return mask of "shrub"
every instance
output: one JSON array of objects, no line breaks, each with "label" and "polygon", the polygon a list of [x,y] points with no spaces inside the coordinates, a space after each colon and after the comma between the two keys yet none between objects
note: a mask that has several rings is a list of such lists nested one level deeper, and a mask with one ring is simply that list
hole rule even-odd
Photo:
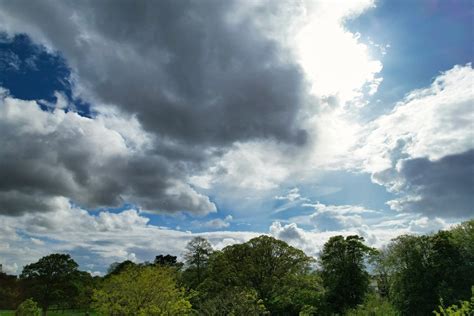
[{"label": "shrub", "polygon": [[38,307],[37,303],[30,298],[21,303],[18,307],[15,313],[16,316],[40,316],[41,312],[40,308]]}]

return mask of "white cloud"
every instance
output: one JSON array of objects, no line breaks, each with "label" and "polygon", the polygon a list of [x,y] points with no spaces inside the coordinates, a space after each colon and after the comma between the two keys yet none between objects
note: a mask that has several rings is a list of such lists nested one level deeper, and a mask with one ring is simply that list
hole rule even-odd
[{"label": "white cloud", "polygon": [[203,222],[194,221],[194,226],[199,227],[201,227],[213,229],[221,229],[226,228],[230,226],[230,222],[234,219],[231,215],[228,215],[224,218],[218,218]]},{"label": "white cloud", "polygon": [[381,79],[376,77],[382,68],[381,62],[372,58],[369,51],[369,47],[361,42],[358,34],[352,33],[345,28],[344,23],[346,18],[356,16],[374,6],[374,1],[355,1],[338,3],[323,1],[317,2],[309,6],[306,17],[306,23],[296,36],[297,57],[311,82],[313,93],[319,96],[337,96],[342,104],[349,101],[353,102],[361,97],[365,86],[370,87],[372,95],[376,90]]},{"label": "white cloud", "polygon": [[346,161],[353,163],[352,167],[371,173],[373,181],[384,186],[389,190],[400,195],[400,197],[388,202],[392,209],[400,211],[421,212],[431,216],[458,217],[466,217],[472,214],[474,175],[472,167],[472,160],[474,145],[474,113],[473,109],[474,97],[473,83],[474,73],[471,64],[462,66],[458,65],[436,77],[429,87],[413,91],[402,101],[398,103],[391,113],[377,118],[364,129],[358,144],[349,154]]},{"label": "white cloud", "polygon": [[[0,144],[2,148],[0,155],[0,181],[3,180],[0,190],[0,213],[15,215],[27,212],[41,212],[58,209],[70,200],[83,206],[91,208],[119,206],[125,202],[136,204],[144,210],[173,212],[180,211],[189,211],[196,214],[205,214],[216,211],[215,205],[205,196],[195,191],[185,180],[185,171],[178,158],[171,160],[151,150],[151,137],[133,116],[128,116],[116,111],[108,111],[93,118],[83,117],[74,112],[64,110],[63,105],[55,106],[49,111],[43,111],[36,101],[26,101],[9,96],[6,91],[2,90],[0,102]],[[58,97],[58,103],[65,102]]]},{"label": "white cloud", "polygon": [[[139,261],[152,260],[157,254],[168,253],[182,257],[187,242],[197,235],[207,238],[215,248],[219,249],[229,244],[244,242],[261,234],[254,232],[206,232],[198,234],[163,228],[149,224],[149,219],[136,210],[125,210],[118,213],[103,211],[95,214],[71,205],[64,205],[63,208],[46,214],[42,213],[29,213],[15,218],[0,215],[0,241],[2,256],[0,263],[11,272],[19,273],[24,265],[35,261],[48,254],[56,252],[69,253],[87,269],[93,268],[102,272],[113,262],[127,260]],[[232,218],[227,216],[224,220],[228,223]]]},{"label": "white cloud", "polygon": [[436,77],[430,87],[413,91],[406,96],[404,100],[398,103],[391,113],[381,116],[369,124],[363,131],[359,144],[351,154],[362,161],[362,168],[370,172],[380,171],[395,166],[400,159],[407,158],[422,158],[426,157],[433,161],[448,155],[459,154],[468,150],[474,148],[474,132],[473,128],[474,116],[473,106],[474,98],[474,92],[472,88],[474,81],[474,71],[470,64],[463,66],[458,65]]}]

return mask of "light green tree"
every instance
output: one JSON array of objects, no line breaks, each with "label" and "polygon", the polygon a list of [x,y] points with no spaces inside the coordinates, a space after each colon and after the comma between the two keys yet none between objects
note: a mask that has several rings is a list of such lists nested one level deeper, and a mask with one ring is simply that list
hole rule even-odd
[{"label": "light green tree", "polygon": [[42,310],[38,307],[37,303],[30,298],[21,303],[18,307],[15,313],[15,316],[40,316]]},{"label": "light green tree", "polygon": [[160,266],[130,266],[118,274],[111,276],[104,281],[100,289],[94,291],[93,298],[94,301],[93,306],[98,313],[102,315],[132,316],[145,315],[188,315],[191,311],[191,305],[188,300],[183,289],[177,286],[175,278],[176,270],[171,268]]},{"label": "light green tree", "polygon": [[347,311],[346,316],[369,316],[367,315],[374,316],[399,316],[400,314],[396,308],[385,298],[379,296],[375,294],[369,294],[366,298],[363,304],[359,305],[355,308]]}]

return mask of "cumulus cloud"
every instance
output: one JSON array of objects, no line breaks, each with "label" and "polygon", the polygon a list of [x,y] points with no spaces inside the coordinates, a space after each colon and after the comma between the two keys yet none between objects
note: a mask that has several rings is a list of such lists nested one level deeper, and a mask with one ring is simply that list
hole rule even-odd
[{"label": "cumulus cloud", "polygon": [[260,25],[269,25],[273,16],[282,16],[285,7],[292,7],[290,2],[271,4],[264,1],[256,4],[235,1],[223,3],[212,1],[199,2],[183,1],[178,3],[174,1],[123,1],[118,4],[107,1],[65,2],[45,1],[40,4],[28,1],[2,2],[2,27],[10,33],[25,32],[34,40],[60,52],[72,68],[76,92],[83,98],[113,105],[126,112],[135,114],[146,130],[180,143],[213,146],[227,145],[239,140],[271,138],[290,143],[303,144],[306,134],[297,123],[298,113],[304,101],[305,83],[299,65],[286,56],[290,53]]},{"label": "cumulus cloud", "polygon": [[19,273],[24,265],[37,260],[41,257],[54,252],[68,252],[80,263],[82,268],[93,269],[103,273],[112,262],[127,260],[132,260],[140,262],[153,259],[157,254],[168,253],[181,257],[187,243],[194,237],[199,235],[208,239],[216,250],[230,244],[244,242],[260,234],[255,232],[209,232],[197,234],[155,226],[149,223],[149,218],[135,209],[126,210],[116,213],[105,211],[94,214],[70,204],[65,204],[62,208],[49,213],[29,213],[16,217],[0,215],[0,250],[2,254],[0,262],[5,267],[9,267],[9,272]]},{"label": "cumulus cloud", "polygon": [[290,222],[294,222],[299,224],[308,225],[315,227],[321,231],[329,231],[340,230],[362,226],[364,221],[363,216],[365,220],[381,212],[372,210],[371,210],[361,206],[353,205],[326,205],[317,201],[316,203],[303,203],[302,206],[314,209],[314,213],[307,215],[294,216],[289,219]]},{"label": "cumulus cloud", "polygon": [[400,194],[400,198],[390,201],[389,205],[394,209],[402,211],[420,212],[432,216],[446,216],[467,217],[473,215],[474,174],[472,149],[474,149],[474,132],[473,128],[474,114],[472,107],[474,100],[472,85],[474,81],[474,71],[470,63],[464,66],[456,66],[436,77],[430,87],[413,91],[388,114],[378,118],[371,123],[364,132],[359,144],[352,153],[351,161],[358,160],[360,170],[371,172],[373,181],[387,187],[390,191]]},{"label": "cumulus cloud", "polygon": [[[134,203],[144,210],[155,211],[189,211],[199,215],[216,211],[215,205],[205,196],[198,193],[186,183],[184,169],[154,152],[148,136],[133,117],[129,118],[110,115],[102,115],[91,119],[57,108],[49,112],[43,111],[35,101],[24,101],[11,97],[4,93],[0,101],[0,145],[2,149],[0,153],[0,214],[18,215],[28,212],[45,212],[63,208],[70,200],[85,207],[94,208],[120,206],[125,202]],[[125,127],[115,129],[119,124]]]},{"label": "cumulus cloud", "polygon": [[[88,101],[98,115],[93,121],[101,120],[100,115],[114,113],[101,123],[118,134],[134,136],[124,140],[127,146],[139,146],[126,166],[102,168],[100,174],[118,171],[130,186],[106,177],[96,192],[78,196],[76,188],[67,187],[67,193],[62,194],[85,206],[114,205],[124,200],[151,210],[158,208],[170,211],[184,209],[204,213],[215,210],[212,203],[189,186],[188,182],[205,189],[219,186],[272,190],[296,173],[302,174],[318,135],[318,98],[330,94],[342,96],[347,99],[362,92],[364,86],[372,84],[381,68],[380,62],[370,58],[367,47],[359,41],[358,36],[344,29],[343,22],[373,6],[373,1],[366,0],[344,5],[328,6],[322,3],[284,1],[228,2],[224,5],[214,2],[170,1],[148,2],[142,1],[102,2],[46,1],[39,4],[28,1],[4,2],[0,4],[0,28],[10,34],[25,33],[52,53],[61,55],[72,71],[70,80],[74,96]],[[90,166],[86,163],[68,184],[77,187],[76,179],[85,179],[97,170],[84,170]],[[328,49],[337,51],[338,58],[326,60]],[[350,80],[335,85],[333,75]],[[127,129],[129,119],[141,128]],[[356,78],[344,74],[360,71],[362,75]],[[44,210],[54,208],[38,201]],[[57,101],[56,108],[63,108],[65,102]],[[146,142],[146,151],[140,146],[140,142]],[[324,34],[330,29],[334,31],[329,37]],[[303,47],[301,43],[311,43],[311,47]],[[326,82],[331,83],[331,89],[324,86]],[[45,194],[36,193],[38,200]]]},{"label": "cumulus cloud", "polygon": [[406,194],[401,197],[388,202],[391,208],[399,211],[422,212],[431,216],[441,216],[465,218],[474,215],[474,150],[470,150],[460,154],[446,156],[436,161],[431,161],[426,158],[415,158],[401,161],[395,171],[391,169],[374,174],[374,179],[392,189]]},{"label": "cumulus cloud", "polygon": [[233,219],[232,215],[228,215],[224,218],[218,218],[207,221],[201,222],[195,221],[193,226],[200,227],[211,229],[219,229],[226,228],[230,226],[230,223]]}]

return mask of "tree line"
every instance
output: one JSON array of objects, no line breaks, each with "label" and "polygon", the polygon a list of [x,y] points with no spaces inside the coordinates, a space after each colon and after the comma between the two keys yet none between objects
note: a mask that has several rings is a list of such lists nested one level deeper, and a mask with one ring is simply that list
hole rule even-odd
[{"label": "tree line", "polygon": [[326,242],[318,258],[314,258],[280,240],[265,235],[215,251],[205,238],[197,237],[188,243],[182,263],[173,255],[157,255],[153,262],[136,263],[129,261],[112,264],[103,278],[78,270],[78,264],[67,254],[52,254],[26,266],[18,277],[0,272],[0,309],[17,309],[17,315],[39,315],[40,309],[44,316],[51,309],[81,309],[85,314],[114,315],[385,315],[474,315],[474,303],[472,289],[474,282],[474,220],[469,220],[449,230],[421,236],[403,235],[394,239],[382,249],[375,249],[366,245],[360,236],[333,236]]}]

